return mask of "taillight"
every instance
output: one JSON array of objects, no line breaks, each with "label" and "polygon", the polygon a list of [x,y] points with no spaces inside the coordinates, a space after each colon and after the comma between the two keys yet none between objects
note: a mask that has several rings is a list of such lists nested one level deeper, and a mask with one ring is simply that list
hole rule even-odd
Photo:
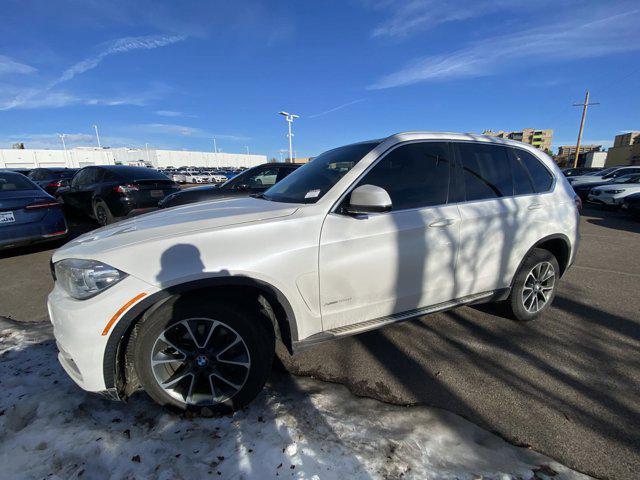
[{"label": "taillight", "polygon": [[62,183],[59,181],[53,181],[48,184],[47,187],[58,188],[62,186]]},{"label": "taillight", "polygon": [[60,203],[56,201],[42,201],[40,202],[35,202],[27,206],[24,208],[30,210],[37,209],[55,207],[59,207]]},{"label": "taillight", "polygon": [[579,212],[580,210],[581,212],[583,205],[581,198],[577,195],[574,196],[574,201]]},{"label": "taillight", "polygon": [[127,185],[120,185],[114,188],[116,192],[125,194],[134,192],[139,190],[138,186],[130,184],[125,184]]}]

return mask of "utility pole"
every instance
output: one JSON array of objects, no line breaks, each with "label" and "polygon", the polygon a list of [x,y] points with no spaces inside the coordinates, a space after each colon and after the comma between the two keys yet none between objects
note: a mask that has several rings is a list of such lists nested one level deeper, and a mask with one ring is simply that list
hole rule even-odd
[{"label": "utility pole", "polygon": [[99,135],[98,130],[98,126],[94,124],[93,126],[95,131],[98,148],[101,149],[101,144]]},{"label": "utility pole", "polygon": [[582,106],[583,108],[576,148],[573,166],[575,169],[578,165],[579,150],[580,148],[586,115],[588,106],[593,105],[599,105],[599,102],[589,103],[589,91],[587,90],[585,95],[585,99],[583,103],[574,103],[573,106]]}]

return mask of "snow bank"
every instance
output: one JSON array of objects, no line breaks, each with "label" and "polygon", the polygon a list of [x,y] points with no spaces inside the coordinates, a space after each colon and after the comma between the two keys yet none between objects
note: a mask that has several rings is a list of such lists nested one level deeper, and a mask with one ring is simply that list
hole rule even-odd
[{"label": "snow bank", "polygon": [[341,386],[276,373],[268,387],[249,408],[232,416],[212,419],[189,418],[171,414],[156,406],[143,394],[137,395],[127,404],[112,402],[83,392],[66,376],[57,362],[55,346],[48,325],[21,324],[0,320],[0,477],[13,479],[34,478],[65,479],[82,477],[90,479],[276,478],[343,479],[387,478],[472,479],[480,478],[513,479],[549,478],[578,479],[588,478],[530,450],[517,448],[457,416],[441,410],[421,407],[398,407],[354,396]]}]

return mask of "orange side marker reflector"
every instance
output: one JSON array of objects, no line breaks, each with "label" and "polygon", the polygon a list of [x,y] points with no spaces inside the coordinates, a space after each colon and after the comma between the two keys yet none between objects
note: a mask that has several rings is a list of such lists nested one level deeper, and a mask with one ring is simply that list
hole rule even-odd
[{"label": "orange side marker reflector", "polygon": [[109,321],[102,332],[102,336],[106,336],[113,325],[120,316],[131,306],[147,294],[144,292],[137,295],[124,304],[113,316]]}]

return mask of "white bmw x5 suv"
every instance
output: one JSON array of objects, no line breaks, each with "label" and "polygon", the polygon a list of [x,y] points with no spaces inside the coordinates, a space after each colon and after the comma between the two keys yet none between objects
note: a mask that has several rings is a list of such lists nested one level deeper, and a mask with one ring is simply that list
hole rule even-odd
[{"label": "white bmw x5 suv", "polygon": [[258,197],[202,202],[151,213],[87,233],[56,251],[51,262],[56,284],[47,301],[63,367],[82,388],[123,399],[141,387],[159,404],[197,412],[220,412],[244,406],[260,392],[270,372],[277,339],[292,353],[318,342],[374,329],[391,323],[469,303],[503,301],[517,320],[532,320],[550,307],[560,278],[574,259],[578,238],[578,214],[573,191],[549,156],[523,143],[467,134],[410,132],[328,150]]}]

